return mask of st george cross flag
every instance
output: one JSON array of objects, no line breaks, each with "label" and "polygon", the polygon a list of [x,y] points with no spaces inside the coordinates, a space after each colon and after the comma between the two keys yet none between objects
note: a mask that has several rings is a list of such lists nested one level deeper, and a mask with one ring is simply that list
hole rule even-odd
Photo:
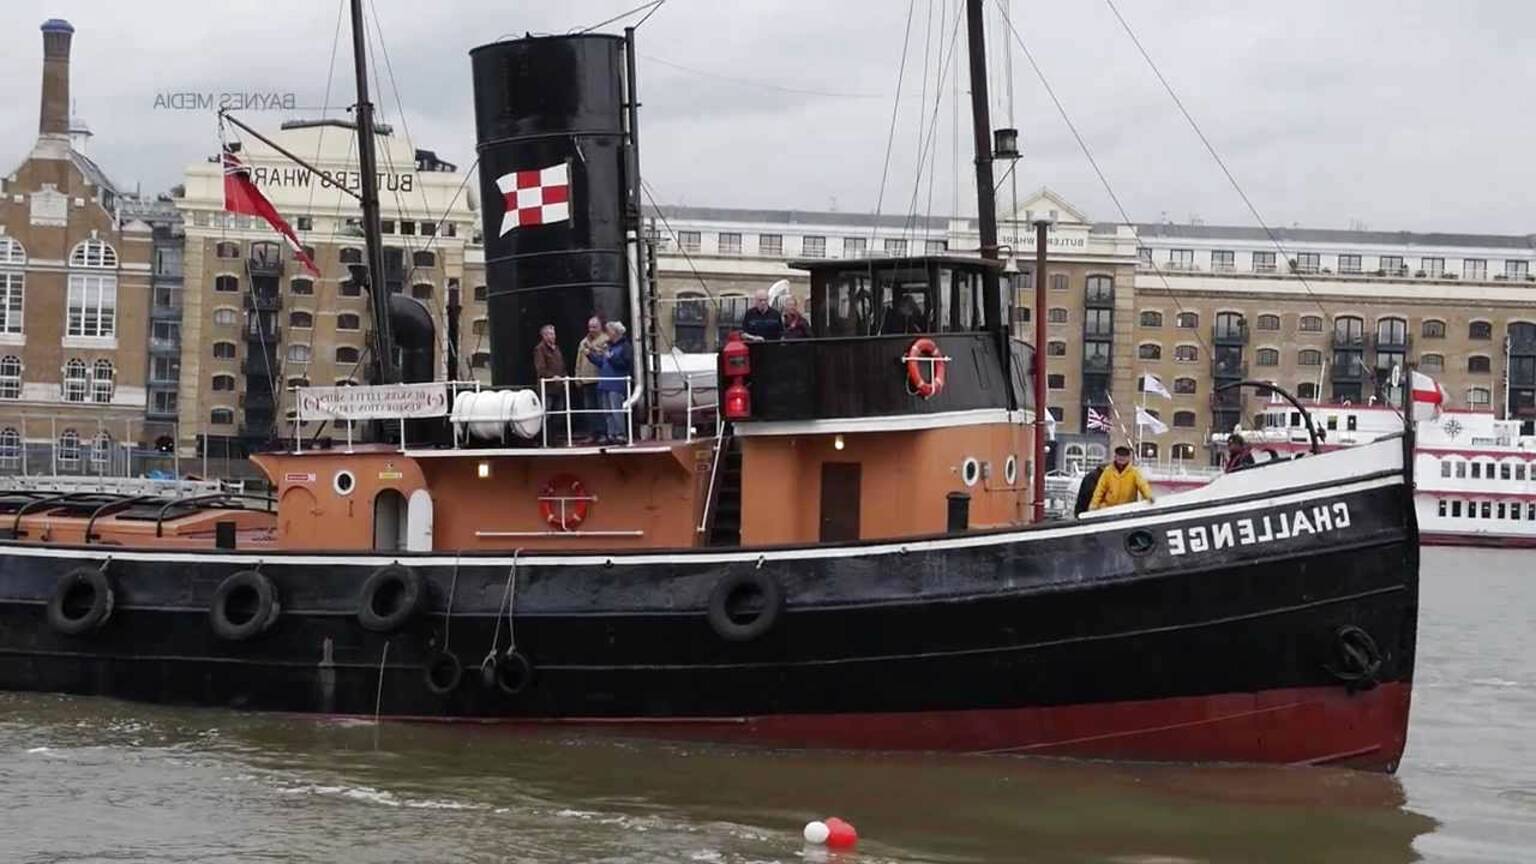
[{"label": "st george cross flag", "polygon": [[1112,423],[1111,418],[1106,414],[1100,412],[1090,406],[1087,411],[1086,420],[1086,428],[1090,431],[1097,431],[1110,432]]},{"label": "st george cross flag", "polygon": [[1147,373],[1142,375],[1145,392],[1165,398],[1172,399],[1171,394],[1157,376],[1153,374]]},{"label": "st george cross flag", "polygon": [[499,237],[517,228],[550,224],[570,220],[570,188],[569,163],[562,162],[542,169],[516,171],[500,176],[496,182],[504,197],[504,214]]},{"label": "st george cross flag", "polygon": [[1410,375],[1413,420],[1433,420],[1438,418],[1446,401],[1446,391],[1436,380],[1414,369]]},{"label": "st george cross flag", "polygon": [[1151,429],[1154,434],[1162,434],[1167,432],[1169,427],[1156,417],[1154,416],[1144,408],[1138,406],[1136,410],[1137,426]]},{"label": "st george cross flag", "polygon": [[314,262],[297,238],[293,230],[255,185],[251,178],[249,168],[243,164],[235,153],[225,149],[223,156],[225,211],[260,217],[285,238],[294,255],[312,275],[318,278],[320,273]]}]

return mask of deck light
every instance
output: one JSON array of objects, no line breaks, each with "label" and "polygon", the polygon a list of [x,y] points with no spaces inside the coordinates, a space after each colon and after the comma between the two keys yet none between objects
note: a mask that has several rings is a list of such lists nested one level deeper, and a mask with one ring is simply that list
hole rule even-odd
[{"label": "deck light", "polygon": [[842,434],[837,434],[834,439],[834,448],[839,451],[845,449],[845,441]]},{"label": "deck light", "polygon": [[1018,130],[1014,128],[1001,128],[994,131],[994,139],[993,158],[997,160],[1018,160],[1021,156],[1018,147]]},{"label": "deck light", "polygon": [[484,479],[491,477],[491,467],[489,462],[485,461],[480,461],[477,466],[477,478]]}]

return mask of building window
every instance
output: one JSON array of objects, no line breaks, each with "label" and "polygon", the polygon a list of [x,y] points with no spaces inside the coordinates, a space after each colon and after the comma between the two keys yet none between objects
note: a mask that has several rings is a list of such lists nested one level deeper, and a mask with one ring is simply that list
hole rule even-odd
[{"label": "building window", "polygon": [[17,266],[24,266],[26,262],[26,252],[21,243],[10,237],[0,236],[0,265]]},{"label": "building window", "polygon": [[308,231],[313,230],[313,218],[309,216],[298,216],[295,220],[295,226],[297,231]]},{"label": "building window", "polygon": [[431,251],[421,250],[423,251],[415,251],[412,255],[412,261],[415,268],[429,269],[436,267],[436,254]]},{"label": "building window", "polygon": [[1485,281],[1487,278],[1487,259],[1463,259],[1463,278],[1469,280]]},{"label": "building window", "polygon": [[1443,355],[1435,353],[1425,354],[1420,357],[1419,365],[1422,370],[1427,372],[1432,371],[1443,371],[1444,365],[1444,359]]},{"label": "building window", "polygon": [[1048,310],[1048,323],[1055,324],[1064,324],[1069,322],[1069,313],[1067,309],[1062,307],[1053,307]]},{"label": "building window", "polygon": [[356,247],[344,247],[339,250],[339,261],[343,264],[359,264],[363,263],[363,254],[361,249]]},{"label": "building window", "polygon": [[88,381],[87,367],[84,361],[78,358],[71,358],[65,365],[63,376],[63,399],[68,402],[85,402],[87,397]]},{"label": "building window", "polygon": [[289,326],[298,329],[309,329],[313,327],[314,318],[312,313],[304,310],[296,310],[290,313]]},{"label": "building window", "polygon": [[360,352],[358,348],[350,346],[341,346],[335,349],[335,362],[339,364],[349,364],[358,362],[360,356]]},{"label": "building window", "polygon": [[885,254],[893,256],[905,256],[907,253],[907,243],[905,239],[889,238],[884,240],[883,246]]},{"label": "building window", "polygon": [[1505,275],[1508,280],[1523,280],[1528,276],[1529,268],[1528,262],[1521,260],[1507,260],[1505,263]]},{"label": "building window", "polygon": [[1480,408],[1485,409],[1491,404],[1491,392],[1488,388],[1478,387],[1473,387],[1468,389],[1467,394],[1467,400],[1469,408],[1478,409]]},{"label": "building window", "polygon": [[421,300],[428,300],[432,298],[434,293],[434,286],[430,283],[416,283],[412,285],[411,294],[413,298]]},{"label": "building window", "polygon": [[1091,308],[1084,311],[1084,335],[1091,337],[1109,337],[1113,335],[1113,309],[1105,309]]},{"label": "building window", "polygon": [[1445,269],[1445,259],[1442,257],[1423,257],[1420,263],[1420,272],[1430,278],[1438,278],[1444,275]]},{"label": "building window", "polygon": [[1277,331],[1281,329],[1281,321],[1279,315],[1269,314],[1262,314],[1256,317],[1256,329],[1262,331]]},{"label": "building window", "polygon": [[111,361],[106,359],[98,359],[93,363],[91,380],[92,400],[97,403],[111,403],[115,388],[115,370]]},{"label": "building window", "polygon": [[394,220],[390,219],[382,219],[380,222],[380,234],[396,234],[396,224]]},{"label": "building window", "polygon": [[488,298],[488,290],[486,285],[475,285],[473,291],[473,299],[477,302],[486,302]]},{"label": "building window", "polygon": [[[361,320],[360,315],[353,313],[342,313],[337,315],[336,322],[336,329],[339,331],[353,331],[360,330]],[[477,319],[476,324],[482,323],[485,319]]]},{"label": "building window", "polygon": [[1193,269],[1194,265],[1194,251],[1191,249],[1169,249],[1167,263],[1170,269]]},{"label": "building window", "polygon": [[1089,303],[1102,304],[1112,304],[1114,299],[1113,280],[1110,276],[1094,275],[1087,277],[1085,285],[1085,301]]},{"label": "building window", "polygon": [[1051,274],[1050,283],[1051,290],[1064,291],[1068,289],[1069,285],[1069,280],[1066,274],[1057,273]]},{"label": "building window", "polygon": [[25,277],[23,273],[8,273],[0,272],[0,333],[18,334],[22,332],[22,318]]},{"label": "building window", "polygon": [[1158,459],[1159,449],[1158,443],[1147,441],[1140,445],[1140,459],[1151,461]]},{"label": "building window", "polygon": [[174,384],[179,382],[179,357],[171,356],[156,356],[151,359],[150,382],[156,384]]},{"label": "building window", "polygon": [[946,240],[927,240],[925,243],[925,253],[931,255],[938,255],[947,252],[948,248]]},{"label": "building window", "polygon": [[78,464],[80,457],[80,436],[73,428],[63,430],[58,440],[56,457],[59,463],[73,466]]},{"label": "building window", "polygon": [[240,248],[238,244],[233,242],[224,241],[216,244],[215,249],[215,257],[225,259],[236,259],[240,257]]},{"label": "building window", "polygon": [[1066,356],[1067,350],[1067,346],[1066,342],[1057,340],[1047,342],[1047,356]]},{"label": "building window", "polygon": [[1199,350],[1197,346],[1191,345],[1180,345],[1175,347],[1174,360],[1181,362],[1197,362],[1199,358]]},{"label": "building window", "polygon": [[680,250],[686,253],[696,253],[700,251],[701,245],[701,232],[697,231],[679,231],[677,234],[677,240]]},{"label": "building window", "polygon": [[1323,320],[1320,316],[1310,315],[1304,315],[1299,318],[1298,325],[1298,330],[1302,332],[1323,332]]},{"label": "building window", "polygon": [[1469,323],[1468,334],[1468,338],[1474,340],[1487,340],[1491,339],[1492,329],[1491,323],[1487,321],[1473,321]]},{"label": "building window", "polygon": [[1179,312],[1176,317],[1176,327],[1183,329],[1194,329],[1199,327],[1199,317],[1197,313],[1193,312]]},{"label": "building window", "polygon": [[230,307],[220,307],[215,309],[212,315],[212,322],[214,325],[225,326],[235,325],[239,323],[239,311]]},{"label": "building window", "polygon": [[67,336],[108,337],[115,335],[115,319],[117,284],[116,277],[70,274],[68,285],[68,317]]},{"label": "building window", "polygon": [[1491,366],[1490,357],[1483,355],[1472,355],[1468,357],[1467,366],[1467,372],[1477,374],[1484,374],[1491,372]]},{"label": "building window", "polygon": [[759,236],[759,255],[777,257],[783,255],[783,236],[779,234],[764,234]]},{"label": "building window", "polygon": [[416,227],[417,223],[413,220],[401,220],[399,227],[399,234],[409,236],[415,236],[417,232]]},{"label": "building window", "polygon": [[1144,343],[1138,346],[1138,358],[1142,360],[1160,360],[1162,355],[1161,345],[1157,343]]},{"label": "building window", "polygon": [[1172,422],[1173,427],[1191,428],[1196,425],[1196,414],[1192,411],[1175,411]]},{"label": "building window", "polygon": [[1322,355],[1321,351],[1314,349],[1303,349],[1298,352],[1297,363],[1300,366],[1314,367],[1322,365]]},{"label": "building window", "polygon": [[1379,260],[1379,274],[1391,277],[1398,277],[1407,275],[1407,270],[1402,256],[1381,256]]},{"label": "building window", "polygon": [[213,343],[212,348],[212,354],[215,359],[222,359],[233,360],[236,356],[236,346],[234,342],[224,341],[218,341]]},{"label": "building window", "polygon": [[211,425],[229,425],[234,423],[234,410],[227,408],[215,408],[210,411],[209,417]]},{"label": "building window", "polygon": [[1273,252],[1254,252],[1252,255],[1252,270],[1256,273],[1272,273],[1276,271],[1276,254]]},{"label": "building window", "polygon": [[489,368],[490,360],[490,356],[489,352],[481,351],[473,352],[470,359],[471,368],[476,369],[485,369]]},{"label": "building window", "polygon": [[1138,263],[1142,265],[1151,266],[1153,263],[1153,250],[1148,247],[1139,247],[1137,251],[1138,255]]},{"label": "building window", "polygon": [[1196,449],[1194,445],[1189,443],[1175,443],[1171,449],[1171,458],[1177,462],[1186,462],[1193,461],[1196,457]]},{"label": "building window", "polygon": [[314,294],[314,284],[312,280],[304,278],[296,278],[291,281],[290,286],[291,294],[302,296],[310,296]]},{"label": "building window", "polygon": [[1055,390],[1061,390],[1065,389],[1065,380],[1063,374],[1053,374],[1047,375],[1048,389]]},{"label": "building window", "polygon": [[806,236],[802,238],[802,255],[807,258],[823,258],[826,254],[826,238],[823,236]]},{"label": "building window", "polygon": [[1311,399],[1315,400],[1317,397],[1317,385],[1313,382],[1301,382],[1296,387],[1296,394],[1298,399]]},{"label": "building window", "polygon": [[236,381],[234,375],[224,374],[217,374],[212,377],[211,382],[211,389],[214,391],[234,391],[236,387]]},{"label": "building window", "polygon": [[220,275],[215,278],[214,283],[214,291],[221,293],[238,293],[240,289],[238,277],[231,275]]},{"label": "building window", "polygon": [[1019,307],[1016,311],[1016,323],[1029,323],[1031,320],[1031,309],[1027,307]]},{"label": "building window", "polygon": [[1173,380],[1173,393],[1181,395],[1188,395],[1197,393],[1198,385],[1196,379],[1189,377],[1180,377]]},{"label": "building window", "polygon": [[1230,250],[1214,250],[1211,254],[1212,270],[1216,272],[1225,273],[1232,272],[1235,268],[1235,253]]},{"label": "building window", "polygon": [[1444,321],[1436,319],[1427,319],[1422,322],[1421,331],[1423,337],[1437,339],[1444,338],[1446,333],[1446,325]]},{"label": "building window", "polygon": [[1314,274],[1319,272],[1321,268],[1321,256],[1317,253],[1298,253],[1296,259],[1296,271],[1303,274]]},{"label": "building window", "polygon": [[361,295],[361,284],[355,280],[349,279],[343,279],[338,284],[338,290],[339,296],[348,297],[357,297]]},{"label": "building window", "polygon": [[1280,353],[1277,349],[1271,348],[1261,348],[1256,351],[1255,357],[1257,366],[1279,366],[1279,361]]},{"label": "building window", "polygon": [[742,238],[740,233],[728,232],[723,232],[718,234],[718,250],[719,254],[740,255],[742,246],[741,242]]},{"label": "building window", "polygon": [[22,361],[17,355],[7,355],[0,358],[0,399],[19,399],[22,391]]},{"label": "building window", "polygon": [[843,240],[843,257],[848,258],[862,257],[867,254],[867,238],[859,237],[845,237]]},{"label": "building window", "polygon": [[1360,274],[1362,270],[1362,256],[1357,254],[1342,254],[1338,256],[1338,272],[1341,274]]},{"label": "building window", "polygon": [[1150,328],[1160,328],[1163,323],[1163,317],[1161,312],[1155,311],[1142,311],[1139,316],[1139,323],[1141,327]]},{"label": "building window", "polygon": [[7,427],[0,431],[0,464],[9,467],[16,467],[20,462],[22,442],[19,432],[13,427]]},{"label": "building window", "polygon": [[310,361],[312,352],[310,346],[306,344],[297,343],[288,345],[286,353],[287,360],[294,362],[299,362],[306,363]]}]

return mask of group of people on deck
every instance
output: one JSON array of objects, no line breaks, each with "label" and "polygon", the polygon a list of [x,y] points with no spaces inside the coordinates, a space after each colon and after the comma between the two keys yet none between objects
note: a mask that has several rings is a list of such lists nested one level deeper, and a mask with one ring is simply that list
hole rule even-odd
[{"label": "group of people on deck", "polygon": [[755,292],[753,303],[745,312],[741,324],[741,332],[746,341],[773,341],[810,338],[811,333],[809,322],[801,312],[798,299],[792,292],[784,296],[782,313],[773,307],[768,289],[760,288]]},{"label": "group of people on deck", "polygon": [[[1107,465],[1100,464],[1085,475],[1079,488],[1073,515],[1081,515],[1084,511],[1116,506],[1141,500],[1154,501],[1150,485],[1141,472],[1131,461],[1132,451],[1129,446],[1121,445],[1115,448],[1113,461]],[[1256,463],[1249,446],[1240,434],[1234,433],[1228,437],[1227,456],[1223,464],[1223,473],[1230,473],[1254,466]]]},{"label": "group of people on deck", "polygon": [[[533,351],[534,370],[539,382],[549,382],[544,386],[545,409],[551,440],[563,440],[566,433],[565,414],[569,413],[572,443],[612,444],[628,441],[627,409],[624,404],[629,392],[628,384],[633,368],[633,349],[625,325],[616,321],[604,322],[595,316],[588,319],[586,333],[577,345],[573,375],[568,375],[565,357],[559,345],[555,325],[546,323],[540,330],[540,339]],[[566,383],[568,376],[572,405],[565,405]]]}]

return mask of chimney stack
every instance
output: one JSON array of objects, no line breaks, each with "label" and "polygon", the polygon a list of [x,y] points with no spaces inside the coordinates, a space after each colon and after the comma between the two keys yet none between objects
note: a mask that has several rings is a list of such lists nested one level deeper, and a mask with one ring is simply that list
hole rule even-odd
[{"label": "chimney stack", "polygon": [[70,130],[69,62],[72,37],[75,29],[67,21],[60,19],[50,19],[41,25],[44,52],[39,131],[40,135],[67,138]]}]

